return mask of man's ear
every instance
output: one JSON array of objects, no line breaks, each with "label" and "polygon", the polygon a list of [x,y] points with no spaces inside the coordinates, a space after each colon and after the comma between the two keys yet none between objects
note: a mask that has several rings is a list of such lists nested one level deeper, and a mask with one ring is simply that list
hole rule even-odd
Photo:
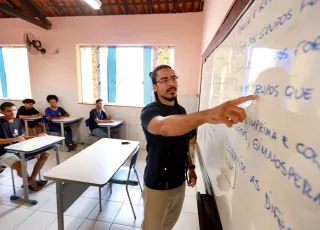
[{"label": "man's ear", "polygon": [[154,92],[157,92],[157,87],[154,83],[152,86]]}]

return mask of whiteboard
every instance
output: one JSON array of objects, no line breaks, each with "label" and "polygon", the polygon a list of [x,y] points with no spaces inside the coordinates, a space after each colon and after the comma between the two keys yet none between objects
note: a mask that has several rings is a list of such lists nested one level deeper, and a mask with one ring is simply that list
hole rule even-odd
[{"label": "whiteboard", "polygon": [[199,127],[197,141],[210,179],[222,224],[224,230],[320,230],[320,164],[320,23],[320,0],[256,0],[243,14],[228,36],[208,58],[203,66],[199,109],[204,110],[221,104],[228,100],[247,95],[256,94],[260,96],[256,102],[243,104],[247,115],[245,122],[229,128],[223,125],[204,125]]}]

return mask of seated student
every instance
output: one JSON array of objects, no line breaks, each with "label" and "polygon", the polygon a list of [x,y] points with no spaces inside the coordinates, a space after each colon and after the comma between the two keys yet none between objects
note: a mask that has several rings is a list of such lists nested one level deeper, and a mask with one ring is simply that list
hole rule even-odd
[{"label": "seated student", "polygon": [[[5,117],[0,118],[0,165],[3,165],[7,167],[11,167],[12,169],[17,171],[17,175],[22,178],[22,172],[20,158],[14,153],[6,152],[5,147],[12,144],[33,138],[29,136],[23,136],[23,127],[21,122],[16,116],[16,108],[14,104],[10,102],[5,102],[1,104],[0,108]],[[40,159],[36,163],[34,167],[33,171],[30,178],[28,174],[28,188],[33,191],[39,191],[48,181],[37,181],[36,177],[47,160],[48,158],[48,153],[44,152],[40,154]],[[39,134],[38,136],[47,135],[45,134]]]},{"label": "seated student", "polygon": [[[33,106],[35,103],[36,102],[32,99],[26,99],[21,102],[25,105],[19,108],[17,114],[17,118],[22,119],[26,118],[30,118],[41,117],[42,115],[41,113],[36,110]],[[31,121],[29,121],[28,124],[29,132],[30,136],[34,136],[33,129],[34,128],[36,128],[37,134],[43,133],[43,126],[37,122]]]},{"label": "seated student", "polygon": [[108,129],[104,128],[99,128],[97,124],[100,123],[111,123],[113,122],[111,119],[110,115],[104,110],[103,105],[104,107],[103,101],[102,99],[98,99],[97,101],[96,99],[96,108],[91,110],[90,113],[89,127],[92,134],[92,135],[96,136],[100,138],[107,138],[108,136]]},{"label": "seated student", "polygon": [[[61,132],[60,126],[61,125],[57,124],[50,122],[55,119],[64,119],[62,118],[67,117],[70,115],[61,107],[57,107],[58,97],[55,95],[48,95],[47,97],[47,101],[50,105],[50,107],[46,108],[45,113],[46,118],[49,122],[48,123],[49,131],[60,132]],[[65,132],[65,140],[67,147],[69,151],[74,150],[77,146],[78,145],[74,143],[72,139],[72,131],[70,127],[66,127],[64,128]]]}]

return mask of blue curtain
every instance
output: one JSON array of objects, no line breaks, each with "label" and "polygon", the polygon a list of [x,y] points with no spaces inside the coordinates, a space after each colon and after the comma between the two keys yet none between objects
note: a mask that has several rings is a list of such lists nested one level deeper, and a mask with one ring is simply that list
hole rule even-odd
[{"label": "blue curtain", "polygon": [[5,71],[4,60],[3,56],[2,47],[0,47],[0,78],[2,90],[2,97],[6,98],[8,97],[7,88],[6,74]]},{"label": "blue curtain", "polygon": [[148,104],[152,102],[152,84],[149,74],[151,71],[151,61],[152,47],[144,47],[144,61],[143,59],[144,67],[144,104]]},{"label": "blue curtain", "polygon": [[108,47],[107,69],[108,85],[108,102],[115,103],[116,101],[116,47]]}]

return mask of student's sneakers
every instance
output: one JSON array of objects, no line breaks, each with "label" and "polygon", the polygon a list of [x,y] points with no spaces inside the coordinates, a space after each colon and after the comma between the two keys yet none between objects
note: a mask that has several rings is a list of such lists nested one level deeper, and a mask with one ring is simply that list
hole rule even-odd
[{"label": "student's sneakers", "polygon": [[71,151],[77,148],[77,144],[73,142],[71,145],[68,145],[68,150]]}]

